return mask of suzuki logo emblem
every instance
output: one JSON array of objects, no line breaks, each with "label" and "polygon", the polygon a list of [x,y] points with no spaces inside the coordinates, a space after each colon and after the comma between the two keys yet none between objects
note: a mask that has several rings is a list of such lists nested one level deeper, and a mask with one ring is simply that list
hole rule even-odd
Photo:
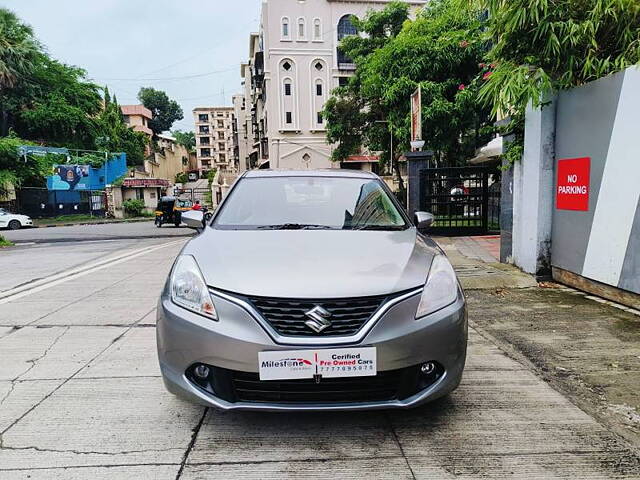
[{"label": "suzuki logo emblem", "polygon": [[331,322],[327,319],[332,316],[331,312],[330,312],[317,304],[314,308],[304,314],[310,318],[304,324],[317,333],[319,333],[331,326]]}]

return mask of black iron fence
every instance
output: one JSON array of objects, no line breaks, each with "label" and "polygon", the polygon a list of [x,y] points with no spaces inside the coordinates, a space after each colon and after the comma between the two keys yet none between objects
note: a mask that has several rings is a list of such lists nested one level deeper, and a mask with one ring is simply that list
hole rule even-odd
[{"label": "black iron fence", "polygon": [[493,168],[485,167],[452,167],[450,168],[432,168],[421,170],[420,175],[421,209],[432,213],[435,217],[435,221],[429,233],[439,235],[470,235],[485,234],[491,231],[499,230],[500,192],[499,171]]},{"label": "black iron fence", "polygon": [[48,218],[60,216],[81,214],[101,217],[105,216],[106,204],[105,192],[100,190],[63,191],[27,187],[16,190],[16,199],[7,206],[9,210],[35,218]]}]

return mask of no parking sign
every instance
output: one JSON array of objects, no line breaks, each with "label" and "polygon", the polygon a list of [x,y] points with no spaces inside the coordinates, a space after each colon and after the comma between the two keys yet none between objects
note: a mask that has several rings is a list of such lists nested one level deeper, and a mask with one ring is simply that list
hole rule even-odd
[{"label": "no parking sign", "polygon": [[581,157],[583,158],[565,159],[558,160],[557,173],[556,208],[565,210],[588,211],[589,205],[590,157]]}]

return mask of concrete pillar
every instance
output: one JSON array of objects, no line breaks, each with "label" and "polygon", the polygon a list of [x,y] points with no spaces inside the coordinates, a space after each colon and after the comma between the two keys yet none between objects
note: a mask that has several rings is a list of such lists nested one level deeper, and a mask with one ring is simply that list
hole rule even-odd
[{"label": "concrete pillar", "polygon": [[527,108],[525,124],[524,152],[522,160],[514,164],[513,173],[513,235],[512,239],[513,263],[525,271],[540,277],[550,276],[550,255],[554,184],[553,174],[555,150],[555,120],[556,100],[555,96],[539,109]]},{"label": "concrete pillar", "polygon": [[408,175],[407,190],[407,211],[412,220],[416,211],[419,211],[421,207],[421,199],[424,194],[421,190],[420,173],[423,169],[429,168],[429,164],[433,156],[433,152],[429,150],[425,151],[408,152],[403,155],[407,161],[407,171]]}]

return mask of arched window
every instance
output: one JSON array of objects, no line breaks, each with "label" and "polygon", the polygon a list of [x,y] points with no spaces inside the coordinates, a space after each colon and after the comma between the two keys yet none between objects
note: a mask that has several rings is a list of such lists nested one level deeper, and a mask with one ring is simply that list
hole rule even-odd
[{"label": "arched window", "polygon": [[319,18],[315,18],[313,24],[313,39],[314,41],[318,41],[322,40],[322,36],[321,21]]},{"label": "arched window", "polygon": [[290,37],[289,23],[289,19],[287,17],[283,17],[282,19],[282,23],[281,34],[282,39],[289,39]]},{"label": "arched window", "polygon": [[280,112],[280,130],[292,130],[298,127],[298,92],[299,86],[297,82],[297,68],[295,62],[290,58],[286,58],[281,60],[278,71],[278,82],[280,85],[280,94],[278,99]]},{"label": "arched window", "polygon": [[303,17],[299,17],[301,18],[298,18],[298,29],[297,34],[298,40],[306,40],[306,27],[305,20]]},{"label": "arched window", "polygon": [[[338,23],[337,30],[337,37],[339,42],[344,38],[351,35],[355,35],[358,33],[356,29],[351,22],[351,15],[348,14],[341,17]],[[337,53],[338,65],[343,64],[351,64],[354,62],[344,54],[338,46]]]}]

